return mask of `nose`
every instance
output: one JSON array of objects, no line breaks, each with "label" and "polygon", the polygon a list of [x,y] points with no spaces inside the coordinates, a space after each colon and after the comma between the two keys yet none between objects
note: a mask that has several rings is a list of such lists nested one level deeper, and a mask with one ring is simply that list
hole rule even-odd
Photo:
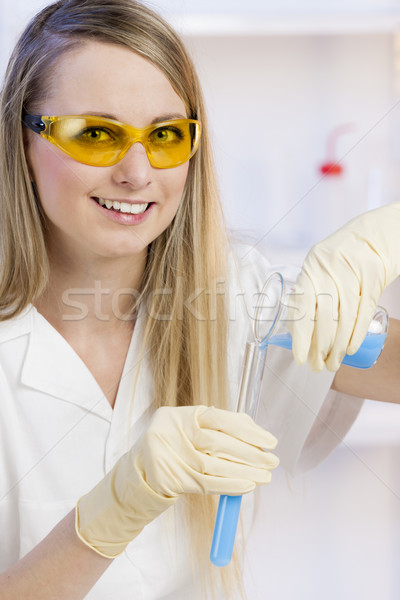
[{"label": "nose", "polygon": [[152,179],[152,168],[150,164],[144,147],[141,143],[138,142],[133,144],[122,159],[112,167],[113,169],[113,177],[116,182],[117,183],[133,189],[143,189],[149,185]]}]

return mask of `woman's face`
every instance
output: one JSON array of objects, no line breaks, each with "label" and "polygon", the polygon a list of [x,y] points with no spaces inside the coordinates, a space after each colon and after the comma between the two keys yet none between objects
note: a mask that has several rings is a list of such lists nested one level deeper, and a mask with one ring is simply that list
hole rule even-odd
[{"label": "woman's face", "polygon": [[[136,142],[116,165],[105,167],[90,166],[78,162],[35,133],[28,131],[27,156],[32,178],[36,185],[43,210],[47,218],[50,253],[81,260],[97,258],[117,258],[138,255],[144,256],[148,245],[164,231],[174,218],[181,200],[188,170],[188,163],[169,169],[158,169],[151,166],[143,146]],[[138,127],[172,118],[187,118],[185,105],[161,71],[132,51],[122,46],[89,41],[83,46],[61,57],[54,72],[51,93],[35,110],[35,114],[52,116],[90,114],[105,116]],[[146,211],[138,215],[128,215],[100,205],[98,199],[105,201],[148,204]]]}]

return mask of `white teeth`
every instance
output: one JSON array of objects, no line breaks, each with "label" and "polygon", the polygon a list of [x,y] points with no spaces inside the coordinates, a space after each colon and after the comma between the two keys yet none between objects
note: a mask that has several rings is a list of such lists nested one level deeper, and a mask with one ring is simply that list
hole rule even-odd
[{"label": "white teeth", "polygon": [[123,213],[138,214],[144,213],[148,206],[148,203],[134,204],[129,203],[125,202],[112,201],[107,199],[105,200],[101,198],[95,198],[101,206],[105,206],[108,209],[112,209]]},{"label": "white teeth", "polygon": [[[144,203],[146,204],[131,204],[130,207],[130,213],[133,214],[140,214],[144,212],[147,208],[148,207],[148,203]],[[121,202],[121,212],[124,212],[122,208],[122,204],[125,204]]]}]

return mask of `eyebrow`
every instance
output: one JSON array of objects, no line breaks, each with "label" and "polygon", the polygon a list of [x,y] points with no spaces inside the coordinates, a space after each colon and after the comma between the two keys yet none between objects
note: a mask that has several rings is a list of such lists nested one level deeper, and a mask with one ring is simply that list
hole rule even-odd
[{"label": "eyebrow", "polygon": [[[181,113],[166,113],[156,117],[152,120],[150,124],[177,119],[185,119],[188,117]],[[99,113],[100,112],[87,111],[81,114],[83,115],[98,116],[109,119],[121,122],[115,115]]]}]

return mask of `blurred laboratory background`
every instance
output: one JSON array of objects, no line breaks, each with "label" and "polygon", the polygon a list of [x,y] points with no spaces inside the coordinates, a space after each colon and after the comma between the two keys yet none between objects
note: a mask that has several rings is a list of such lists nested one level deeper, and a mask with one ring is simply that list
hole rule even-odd
[{"label": "blurred laboratory background", "polygon": [[[156,0],[146,3],[167,18],[181,33],[197,66],[206,99],[224,208],[230,229],[239,231],[275,263],[300,263],[310,247],[358,213],[400,199],[400,0],[183,0]],[[279,471],[274,474],[273,484],[262,490],[263,513],[252,533],[245,574],[249,600],[398,600],[400,596],[400,468],[400,406],[366,401],[359,418],[335,452],[324,463],[306,475],[292,478]],[[29,17],[49,2],[42,0],[0,0],[0,73],[4,71],[11,48]],[[400,288],[397,281],[385,294],[381,301],[393,316],[400,318]]]}]

